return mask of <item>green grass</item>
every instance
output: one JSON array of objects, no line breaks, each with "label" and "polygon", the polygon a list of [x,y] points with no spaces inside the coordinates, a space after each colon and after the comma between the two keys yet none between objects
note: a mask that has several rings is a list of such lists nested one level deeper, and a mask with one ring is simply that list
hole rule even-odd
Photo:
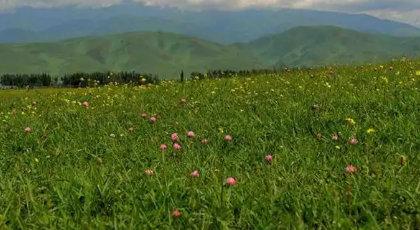
[{"label": "green grass", "polygon": [[157,73],[163,78],[177,78],[182,70],[188,75],[193,71],[203,72],[210,69],[229,69],[238,70],[242,69],[305,66],[360,64],[367,62],[375,62],[386,61],[403,56],[417,58],[420,51],[420,37],[414,37],[408,38],[369,34],[328,26],[297,27],[280,34],[265,37],[249,43],[225,45],[177,34],[158,32],[137,32],[96,37],[87,37],[72,39],[54,43],[37,43],[0,45],[0,74],[9,73],[34,73],[45,72],[59,76],[76,72],[113,71],[134,71],[144,73]]},{"label": "green grass", "polygon": [[[189,81],[183,85],[164,80],[163,85],[146,87],[111,86],[87,89],[57,89],[0,91],[1,102],[0,107],[0,225],[2,229],[290,229],[418,229],[420,222],[419,140],[420,77],[417,72],[420,68],[419,60],[399,60],[389,64],[394,68],[367,65],[351,68],[345,67],[286,73],[278,75],[212,80]],[[177,151],[172,148],[171,133],[179,133],[181,150]],[[229,176],[237,179],[236,186],[228,186],[224,183]],[[351,164],[359,169],[353,174],[346,174],[346,167]],[[199,179],[189,175],[194,170],[200,171]],[[195,131],[195,138],[186,138],[189,130]],[[148,121],[153,114],[159,118],[154,124]],[[264,159],[266,155],[273,155],[273,160],[270,164]],[[175,209],[183,214],[178,217],[170,216]],[[358,139],[357,145],[349,145],[350,138]],[[160,144],[168,144],[168,150],[159,150]],[[233,139],[230,143],[224,140],[225,135],[231,135]],[[155,171],[154,175],[145,175],[147,168]],[[90,103],[87,109],[80,104],[85,100]],[[335,141],[330,138],[337,132],[340,138]],[[356,124],[350,124],[345,118],[352,118]],[[203,138],[210,139],[207,144],[200,143]],[[25,133],[26,126],[31,128],[31,133]],[[314,103],[319,106],[316,111],[311,107]],[[182,98],[188,99],[184,105],[180,102]],[[147,118],[140,117],[143,112],[147,113]]]}]

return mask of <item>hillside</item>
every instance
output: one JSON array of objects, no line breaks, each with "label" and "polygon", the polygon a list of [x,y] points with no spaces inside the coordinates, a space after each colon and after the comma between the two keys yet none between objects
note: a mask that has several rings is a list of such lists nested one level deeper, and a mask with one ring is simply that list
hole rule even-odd
[{"label": "hillside", "polygon": [[25,8],[19,9],[13,14],[0,14],[0,42],[4,43],[27,42],[56,41],[76,37],[140,31],[158,32],[158,31],[183,34],[224,44],[230,44],[240,42],[249,42],[267,35],[280,33],[292,28],[300,26],[313,26],[332,25],[364,32],[397,36],[420,36],[420,28],[404,23],[381,19],[363,14],[350,14],[322,11],[286,9],[270,10],[249,10],[233,11],[205,10],[198,12],[181,10],[174,8],[162,8],[133,3],[124,3],[124,4],[95,9],[85,8],[66,7],[51,9],[43,9]]},{"label": "hillside", "polygon": [[337,63],[338,64],[359,64],[364,62],[368,62],[388,60],[400,56],[419,57],[420,53],[420,37],[395,37],[382,35],[362,33],[357,31],[330,26],[306,27],[303,26],[290,29],[283,33],[269,36],[256,40],[250,43],[238,45],[241,48],[250,51],[254,56],[258,56],[265,60],[264,63],[270,66],[311,66]]},{"label": "hillside", "polygon": [[240,43],[232,45],[224,45],[200,39],[172,33],[154,32],[137,32],[94,37],[85,37],[48,43],[10,44],[0,45],[0,74],[9,73],[24,73],[45,72],[61,75],[80,71],[89,72],[111,70],[115,71],[132,70],[139,72],[156,73],[167,78],[177,77],[182,70],[188,74],[192,71],[204,71],[210,69],[248,69],[265,67],[304,66],[311,66],[331,64],[356,64],[367,62],[383,61],[403,56],[412,57],[418,57],[420,53],[420,38],[414,37],[407,38],[370,34],[329,26],[297,27],[276,35],[272,35],[261,38],[249,43]]},{"label": "hillside", "polygon": [[15,44],[0,45],[0,73],[23,73],[46,72],[60,75],[79,71],[88,72],[111,70],[115,71],[130,70],[141,72],[156,73],[168,77],[177,77],[182,70],[191,70],[204,71],[209,68],[229,68],[234,69],[260,67],[262,63],[250,55],[233,46],[226,46],[211,42],[171,33],[159,33],[138,32],[96,37],[86,37],[67,40],[59,42],[45,43]]}]

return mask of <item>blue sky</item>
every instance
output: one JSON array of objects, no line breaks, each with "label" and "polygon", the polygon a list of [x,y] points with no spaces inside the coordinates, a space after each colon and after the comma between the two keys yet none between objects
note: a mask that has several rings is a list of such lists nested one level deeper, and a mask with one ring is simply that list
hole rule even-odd
[{"label": "blue sky", "polygon": [[[353,13],[367,13],[376,16],[406,22],[420,26],[420,0],[131,0],[155,5],[172,6],[176,6],[188,8],[196,8],[215,7],[236,9],[260,7],[263,8],[268,7],[301,8],[308,9],[329,10]],[[120,3],[124,0],[0,0],[0,9],[12,9],[20,6],[53,7],[73,4],[77,4],[93,6],[107,6]]]}]

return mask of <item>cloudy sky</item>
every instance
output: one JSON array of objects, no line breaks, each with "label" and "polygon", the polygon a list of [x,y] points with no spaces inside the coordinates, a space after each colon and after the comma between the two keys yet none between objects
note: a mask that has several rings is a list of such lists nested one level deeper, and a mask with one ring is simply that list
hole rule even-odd
[{"label": "cloudy sky", "polygon": [[[269,7],[300,8],[326,10],[354,13],[368,13],[378,17],[391,19],[406,22],[420,26],[420,0],[131,0],[133,1],[142,2],[155,5],[177,6],[186,7],[203,7],[210,6],[236,8]],[[20,6],[52,7],[71,4],[80,4],[94,6],[106,6],[120,3],[125,0],[0,0],[0,9],[11,9]]]}]

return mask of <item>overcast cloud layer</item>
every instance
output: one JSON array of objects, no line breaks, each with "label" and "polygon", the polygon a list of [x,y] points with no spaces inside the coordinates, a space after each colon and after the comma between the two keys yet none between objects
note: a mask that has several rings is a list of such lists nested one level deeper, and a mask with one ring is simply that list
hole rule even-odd
[{"label": "overcast cloud layer", "polygon": [[[420,0],[133,0],[131,1],[145,3],[151,5],[172,6],[176,6],[184,8],[201,8],[212,7],[228,9],[261,8],[271,8],[275,7],[284,8],[299,8],[325,10],[330,10],[354,13],[369,13],[384,18],[394,19],[420,25]],[[21,6],[46,7],[48,8],[58,6],[75,5],[73,4],[97,7],[106,6],[120,3],[124,0],[0,0],[0,9],[12,9]]]}]

